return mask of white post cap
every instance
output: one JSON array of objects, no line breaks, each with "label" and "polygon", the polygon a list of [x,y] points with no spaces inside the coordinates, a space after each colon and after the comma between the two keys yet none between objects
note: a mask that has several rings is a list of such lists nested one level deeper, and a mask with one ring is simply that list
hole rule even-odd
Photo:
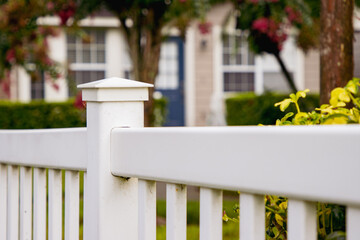
[{"label": "white post cap", "polygon": [[148,92],[148,88],[153,87],[152,84],[145,83],[137,81],[118,78],[112,77],[114,78],[109,78],[92,82],[87,83],[78,85],[77,87],[82,90],[82,97],[83,101],[96,102],[103,102],[126,101],[147,101],[149,96]]}]

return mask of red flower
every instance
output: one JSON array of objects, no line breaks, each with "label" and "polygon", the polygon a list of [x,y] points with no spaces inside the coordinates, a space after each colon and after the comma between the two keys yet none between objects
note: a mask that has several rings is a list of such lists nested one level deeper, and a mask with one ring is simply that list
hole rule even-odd
[{"label": "red flower", "polygon": [[82,101],[82,93],[80,90],[76,96],[74,104],[75,107],[79,109],[84,109],[86,105],[86,103]]},{"label": "red flower", "polygon": [[6,61],[10,63],[14,63],[16,60],[15,50],[13,49],[9,49],[6,53]]},{"label": "red flower", "polygon": [[198,27],[201,34],[207,34],[211,32],[211,28],[212,24],[209,22],[202,22],[204,23],[199,23]]}]

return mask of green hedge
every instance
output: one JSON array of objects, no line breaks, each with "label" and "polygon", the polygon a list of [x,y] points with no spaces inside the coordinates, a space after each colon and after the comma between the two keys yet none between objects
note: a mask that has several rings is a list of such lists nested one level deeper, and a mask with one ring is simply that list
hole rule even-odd
[{"label": "green hedge", "polygon": [[[66,102],[52,103],[41,101],[36,101],[29,103],[17,103],[4,101],[0,101],[0,129],[32,129],[55,128],[84,127],[86,126],[86,109],[78,109],[74,107],[74,100],[70,100]],[[162,125],[165,121],[166,113],[166,99],[158,99],[154,101],[155,114],[155,124],[158,126]]]},{"label": "green hedge", "polygon": [[[280,111],[278,107],[274,107],[274,104],[281,101],[286,98],[288,98],[288,94],[274,94],[268,93],[261,95],[257,96],[252,93],[244,93],[246,94],[241,94],[231,97],[226,100],[226,110],[227,114],[226,119],[228,125],[259,125],[257,124],[271,125],[275,124],[276,120],[282,118],[285,114]],[[319,95],[313,95],[309,94],[305,99],[300,99],[300,106],[302,110],[308,112],[313,110],[319,106]],[[291,112],[296,112],[295,108],[292,105],[286,112],[293,111]]]},{"label": "green hedge", "polygon": [[74,107],[74,102],[70,101],[57,103],[50,103],[42,101],[36,101],[29,103],[20,103],[6,102],[2,101],[0,104],[0,129],[31,129],[54,128],[80,127],[84,127],[86,123],[85,120],[85,110],[80,110]]}]

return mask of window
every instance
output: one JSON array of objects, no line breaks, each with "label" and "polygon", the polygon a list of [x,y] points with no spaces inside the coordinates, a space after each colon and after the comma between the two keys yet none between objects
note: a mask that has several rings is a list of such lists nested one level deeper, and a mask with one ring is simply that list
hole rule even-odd
[{"label": "window", "polygon": [[76,91],[76,85],[105,78],[106,61],[105,40],[105,30],[97,29],[87,29],[86,32],[90,39],[90,41],[87,41],[79,37],[72,35],[67,35],[67,56],[69,64],[69,96],[75,95]]},{"label": "window", "polygon": [[33,78],[31,81],[31,99],[44,99],[45,96],[44,91],[45,93],[44,84],[44,75],[42,72],[40,75],[39,73],[39,78],[35,80]]},{"label": "window", "polygon": [[161,90],[176,90],[179,86],[179,66],[178,68],[179,60],[179,54],[177,44],[178,43],[171,41],[161,44],[161,52],[159,64],[159,72],[155,82],[156,89]]},{"label": "window", "polygon": [[238,33],[230,35],[223,36],[223,84],[225,92],[241,92],[254,91],[255,71],[255,61],[254,54],[249,51],[248,45],[245,34],[236,32]]}]

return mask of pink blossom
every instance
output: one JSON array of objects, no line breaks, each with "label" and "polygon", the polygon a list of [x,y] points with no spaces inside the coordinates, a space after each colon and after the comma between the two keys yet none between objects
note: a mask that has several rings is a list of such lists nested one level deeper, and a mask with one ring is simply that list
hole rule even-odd
[{"label": "pink blossom", "polygon": [[258,19],[253,22],[252,27],[253,29],[258,31],[262,33],[266,33],[269,27],[269,19],[267,18],[263,17]]}]

